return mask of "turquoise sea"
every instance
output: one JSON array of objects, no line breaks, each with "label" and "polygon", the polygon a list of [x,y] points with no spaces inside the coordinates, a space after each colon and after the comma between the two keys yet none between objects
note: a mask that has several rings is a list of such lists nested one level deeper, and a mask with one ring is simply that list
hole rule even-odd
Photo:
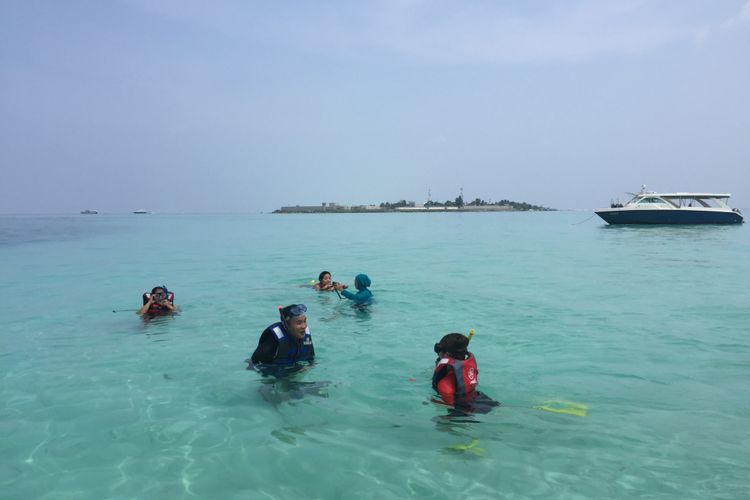
[{"label": "turquoise sea", "polygon": [[[564,498],[747,499],[750,486],[750,230],[747,226],[611,227],[586,212],[449,214],[0,216],[0,496],[5,499],[211,499]],[[244,368],[262,330],[277,319],[277,305],[305,302],[319,362],[296,381],[330,383],[304,395]],[[430,402],[434,344],[446,333],[477,331],[470,348],[478,358],[480,389],[505,405],[489,413],[465,419],[447,419],[445,408]],[[360,271],[370,275],[376,300],[368,312],[356,311],[334,294],[319,294],[304,286],[324,269],[346,284]],[[179,316],[144,322],[135,313],[144,291],[165,283],[183,309]],[[582,417],[533,409],[549,399],[586,404],[589,413]]]}]

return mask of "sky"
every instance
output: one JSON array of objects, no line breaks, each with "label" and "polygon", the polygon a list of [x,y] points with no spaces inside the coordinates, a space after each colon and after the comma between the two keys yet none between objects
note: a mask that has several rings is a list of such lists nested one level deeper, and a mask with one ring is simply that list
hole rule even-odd
[{"label": "sky", "polygon": [[515,200],[562,209],[588,209],[605,206],[646,184],[649,190],[732,192],[731,206],[750,207],[750,0],[568,0],[552,1],[448,0],[296,1],[204,0],[1,0],[0,5],[0,213],[74,213],[87,208],[112,213],[144,209],[167,213],[220,212],[269,212],[283,205],[366,204],[402,200],[453,200],[463,187],[464,199]]}]

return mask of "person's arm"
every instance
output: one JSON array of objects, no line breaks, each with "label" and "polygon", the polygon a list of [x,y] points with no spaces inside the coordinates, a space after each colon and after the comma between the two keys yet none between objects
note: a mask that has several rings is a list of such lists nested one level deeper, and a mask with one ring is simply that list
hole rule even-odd
[{"label": "person's arm", "polygon": [[277,338],[270,329],[266,329],[260,337],[258,345],[251,358],[252,363],[268,363],[272,362],[276,355],[278,344]]},{"label": "person's arm", "polygon": [[359,303],[367,302],[373,294],[367,289],[359,290],[356,294],[346,290],[341,291],[342,296]]},{"label": "person's arm", "polygon": [[170,311],[170,312],[174,312],[176,310],[177,306],[173,305],[169,300],[165,298],[158,304],[162,307]]},{"label": "person's arm", "polygon": [[138,310],[137,314],[142,315],[146,314],[150,308],[153,303],[154,303],[153,298],[150,294],[147,302]]}]

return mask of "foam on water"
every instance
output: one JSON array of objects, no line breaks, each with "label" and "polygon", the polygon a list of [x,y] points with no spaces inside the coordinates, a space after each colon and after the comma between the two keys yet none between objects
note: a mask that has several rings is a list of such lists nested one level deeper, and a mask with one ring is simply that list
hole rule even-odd
[{"label": "foam on water", "polygon": [[[750,238],[746,227],[610,227],[573,213],[486,213],[478,214],[424,214],[0,217],[0,316],[3,326],[0,336],[0,484],[4,498],[461,498],[533,497],[572,498],[739,498],[749,490],[747,369],[750,365],[749,312]],[[263,329],[276,319],[278,304],[305,302],[319,362],[298,380],[330,383],[304,394],[269,384],[243,365]],[[471,346],[480,366],[480,389],[509,405],[464,421],[445,419],[446,410],[429,402],[434,343],[446,332],[477,330]],[[355,311],[333,294],[319,294],[304,286],[323,269],[332,271],[335,280],[350,283],[359,271],[371,276],[376,302],[368,313]],[[175,293],[183,314],[144,323],[133,311],[140,305],[140,293],[165,282]],[[586,403],[589,415],[576,417],[531,409],[547,399]]]}]

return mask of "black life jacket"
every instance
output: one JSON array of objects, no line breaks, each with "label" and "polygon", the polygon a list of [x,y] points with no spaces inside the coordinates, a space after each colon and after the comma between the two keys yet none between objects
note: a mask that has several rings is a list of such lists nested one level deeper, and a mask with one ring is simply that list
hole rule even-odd
[{"label": "black life jacket", "polygon": [[308,327],[306,328],[304,337],[301,343],[289,335],[284,328],[282,323],[279,322],[269,327],[277,340],[277,349],[276,354],[271,364],[282,365],[287,365],[302,361],[312,361],[314,357],[312,338]]}]

